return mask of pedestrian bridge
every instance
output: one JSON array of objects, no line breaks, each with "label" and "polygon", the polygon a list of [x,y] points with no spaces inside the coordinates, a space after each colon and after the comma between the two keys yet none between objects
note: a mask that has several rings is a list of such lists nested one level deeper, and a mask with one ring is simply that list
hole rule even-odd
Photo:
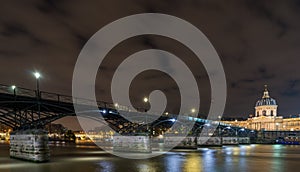
[{"label": "pedestrian bridge", "polygon": [[[49,160],[49,151],[47,141],[48,136],[42,130],[47,124],[64,117],[69,116],[76,116],[74,105],[80,106],[84,109],[88,109],[94,103],[90,100],[54,93],[34,90],[0,84],[0,123],[12,128],[14,131],[11,135],[11,156],[19,158],[41,161]],[[144,135],[149,138],[155,137],[162,134],[169,134],[170,139],[179,138],[183,135],[195,138],[193,139],[208,137],[220,138],[225,137],[246,137],[254,132],[243,128],[229,126],[219,121],[214,121],[185,115],[185,116],[174,114],[150,114],[123,106],[101,101],[97,101],[98,111],[85,111],[79,112],[79,116],[95,120],[109,127],[121,136],[130,136]],[[33,144],[37,147],[32,147]]]},{"label": "pedestrian bridge", "polygon": [[[33,90],[25,88],[16,87],[0,84],[0,123],[10,127],[15,130],[37,128],[42,128],[47,124],[61,118],[68,116],[75,116],[74,103],[88,106],[91,100],[84,99],[60,94]],[[148,127],[160,127],[164,125],[172,125],[175,120],[181,122],[183,125],[189,121],[194,121],[196,124],[194,130],[195,132],[199,132],[200,128],[206,128],[210,125],[216,125],[221,126],[222,130],[226,129],[238,130],[242,128],[231,127],[227,124],[217,121],[213,121],[190,116],[180,116],[180,120],[176,114],[161,115],[155,114],[149,114],[132,109],[123,106],[101,101],[97,102],[99,110],[98,115],[101,114],[106,123],[115,130],[125,132],[124,125],[123,125],[122,129],[118,128],[119,123],[129,123],[125,125],[130,127],[134,126],[140,129],[145,128],[147,124],[133,124],[125,118],[128,113],[132,114],[136,121],[143,121],[147,117],[152,123],[148,124]],[[88,112],[85,112],[87,117],[91,117]]]}]

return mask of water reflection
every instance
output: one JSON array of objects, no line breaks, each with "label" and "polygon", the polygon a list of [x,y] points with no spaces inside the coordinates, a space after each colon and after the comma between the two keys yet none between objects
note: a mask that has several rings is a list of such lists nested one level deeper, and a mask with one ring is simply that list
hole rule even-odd
[{"label": "water reflection", "polygon": [[97,171],[105,171],[110,172],[111,171],[115,171],[115,167],[114,166],[115,164],[110,161],[101,161],[98,163],[99,167],[98,166]]},{"label": "water reflection", "polygon": [[164,159],[164,163],[166,166],[166,170],[169,171],[175,172],[180,171],[180,170],[182,167],[183,162],[184,158],[183,156],[178,154],[172,153],[168,153],[168,156],[165,156]]},{"label": "water reflection", "polygon": [[190,154],[188,154],[185,159],[184,167],[184,171],[195,172],[196,172],[202,169],[202,160],[200,156],[198,155],[200,154],[192,153]]},{"label": "water reflection", "polygon": [[139,160],[133,160],[116,157],[98,149],[98,148],[68,146],[60,147],[51,147],[52,157],[50,162],[38,164],[11,159],[9,158],[8,151],[8,145],[4,146],[0,145],[0,172],[16,172],[29,171],[38,172],[43,171],[47,172],[58,171],[85,172],[94,171],[117,172],[121,171],[138,172],[151,172],[160,171],[175,172],[186,171],[190,172],[197,171],[209,171],[207,172],[217,171],[297,171],[299,165],[298,162],[300,159],[300,146],[266,145],[253,145],[231,146],[216,148],[204,148],[196,150],[179,150],[167,153],[163,155],[154,158]]},{"label": "water reflection", "polygon": [[216,158],[217,150],[213,149],[209,149],[205,150],[202,154],[202,159],[201,161],[203,168],[204,171],[215,171],[216,169],[216,168],[215,164],[217,163],[216,160],[217,160]]}]

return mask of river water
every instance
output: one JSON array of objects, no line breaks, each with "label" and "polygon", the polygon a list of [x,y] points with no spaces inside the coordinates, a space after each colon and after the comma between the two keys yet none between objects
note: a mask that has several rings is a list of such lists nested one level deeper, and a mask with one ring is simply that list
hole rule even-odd
[{"label": "river water", "polygon": [[209,172],[220,171],[224,172],[245,171],[265,172],[270,171],[289,171],[293,172],[300,171],[300,146],[268,145],[252,145],[230,146],[225,146],[218,148],[202,148],[198,150],[175,150],[154,158],[141,160],[134,160],[126,159],[114,156],[102,151],[95,146],[63,145],[51,145],[51,161],[46,163],[34,163],[12,159],[9,158],[9,148],[8,144],[0,143],[0,172],[74,172],[92,172],[96,171],[111,172],[163,172],[161,171],[178,172],[182,171],[191,172],[207,171]]}]

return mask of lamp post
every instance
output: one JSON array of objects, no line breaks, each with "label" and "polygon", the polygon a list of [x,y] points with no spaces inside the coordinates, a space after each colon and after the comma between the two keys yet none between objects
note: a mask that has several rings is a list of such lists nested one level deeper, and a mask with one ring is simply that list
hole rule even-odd
[{"label": "lamp post", "polygon": [[39,79],[41,76],[42,75],[38,72],[35,72],[34,75],[36,79],[36,86],[37,96],[39,97],[40,96],[39,85]]},{"label": "lamp post", "polygon": [[40,123],[40,95],[39,84],[39,80],[41,76],[42,75],[38,72],[35,72],[34,75],[36,79],[36,94],[37,98],[38,112],[38,119]]},{"label": "lamp post", "polygon": [[197,112],[195,108],[191,108],[190,110],[190,114],[188,115],[192,115],[190,116],[197,118],[198,116],[197,117]]},{"label": "lamp post", "polygon": [[143,100],[144,104],[145,102],[144,109],[141,109],[145,111],[143,112],[147,112],[146,103],[150,102],[148,101],[150,100],[146,97],[144,97]]},{"label": "lamp post", "polygon": [[196,111],[196,109],[194,108],[193,109],[192,107],[191,112],[193,115]]},{"label": "lamp post", "polygon": [[[149,138],[152,133],[149,132],[149,128],[148,119],[148,115],[146,114],[147,110],[145,105],[144,107],[144,111],[146,116],[146,128],[149,135]],[[148,103],[149,100],[146,96],[145,98],[144,96],[143,101],[145,104]]]},{"label": "lamp post", "polygon": [[11,88],[13,90],[14,98],[14,103],[13,110],[14,114],[15,124],[17,123],[17,119],[16,106],[16,86],[14,85],[12,85]]},{"label": "lamp post", "polygon": [[11,87],[13,91],[15,97],[16,93],[16,87],[17,86],[13,85]]}]

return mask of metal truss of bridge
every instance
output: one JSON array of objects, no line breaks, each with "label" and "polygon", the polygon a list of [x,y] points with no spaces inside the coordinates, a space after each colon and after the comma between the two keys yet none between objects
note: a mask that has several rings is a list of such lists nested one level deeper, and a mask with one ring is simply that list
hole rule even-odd
[{"label": "metal truss of bridge", "polygon": [[[0,123],[8,126],[16,130],[36,128],[42,128],[47,124],[58,119],[68,116],[75,116],[73,100],[76,102],[87,102],[91,100],[77,99],[69,96],[23,88],[7,86],[8,85],[0,85]],[[148,126],[153,131],[159,128],[163,128],[166,130],[173,125],[174,120],[179,120],[176,115],[164,115],[160,116],[150,115],[149,118],[154,118],[153,122],[148,125],[136,122],[136,123],[128,121],[122,114],[126,114],[126,111],[133,111],[119,105],[117,107],[113,104],[99,101],[98,104],[99,110],[98,114],[103,116],[104,122],[117,132],[123,134],[127,134],[149,132]],[[180,119],[184,125],[184,120],[189,121],[189,120],[196,121],[196,125],[193,129],[194,134],[196,134],[204,128],[211,124],[217,124],[219,129],[218,130],[226,133],[230,133],[230,131],[234,131],[238,133],[245,130],[237,127],[233,128],[226,124],[215,121],[209,121],[204,119],[186,116],[185,119]],[[136,110],[137,116],[145,115],[145,113],[137,112]]]}]

